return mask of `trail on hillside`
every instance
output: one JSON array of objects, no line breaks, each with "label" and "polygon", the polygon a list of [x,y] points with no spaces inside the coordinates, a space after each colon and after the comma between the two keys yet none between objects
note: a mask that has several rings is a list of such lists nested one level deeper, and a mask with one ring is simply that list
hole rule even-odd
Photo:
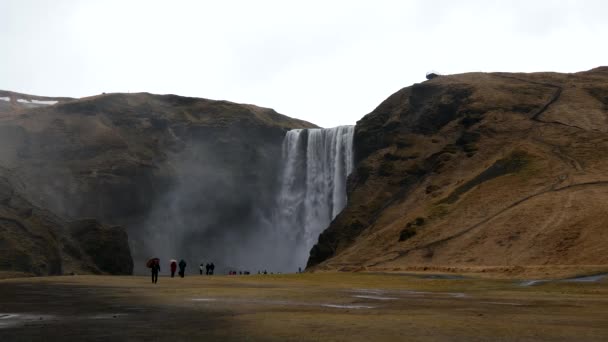
[{"label": "trail on hillside", "polygon": [[558,121],[545,121],[539,118],[544,113],[555,103],[559,100],[563,91],[563,87],[559,85],[549,83],[532,81],[516,77],[499,74],[494,74],[495,76],[503,78],[510,79],[537,85],[548,87],[555,89],[549,100],[539,109],[532,115],[531,120],[541,123],[552,124],[556,124],[564,126],[578,129],[585,130],[584,128],[573,125],[566,124]]},{"label": "trail on hillside", "polygon": [[535,198],[551,192],[559,192],[578,187],[582,187],[596,185],[608,185],[608,181],[595,181],[593,182],[588,182],[570,185],[559,188],[555,188],[561,182],[551,185],[549,188],[523,198],[512,203],[505,208],[488,217],[477,223],[470,226],[459,232],[447,237],[419,246],[414,247],[404,251],[397,252],[397,256],[392,258],[368,265],[371,267],[398,259],[414,251],[426,249],[431,249],[468,233],[490,221],[504,213],[518,206],[523,203]]}]

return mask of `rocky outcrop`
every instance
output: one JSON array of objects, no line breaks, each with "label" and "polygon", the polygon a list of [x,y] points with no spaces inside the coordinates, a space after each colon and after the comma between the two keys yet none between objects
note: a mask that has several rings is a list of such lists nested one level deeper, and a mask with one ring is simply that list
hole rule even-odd
[{"label": "rocky outcrop", "polygon": [[15,182],[8,170],[1,170],[0,183],[0,277],[7,272],[18,272],[22,275],[55,275],[75,273],[120,274],[132,274],[133,263],[128,246],[127,235],[122,227],[107,228],[94,220],[70,223],[48,211],[43,210],[32,204],[15,187]]},{"label": "rocky outcrop", "polygon": [[443,76],[399,90],[358,122],[355,131],[356,167],[349,180],[347,207],[321,235],[318,243],[311,251],[309,265],[310,269],[381,270],[480,268],[555,265],[607,265],[608,219],[601,206],[608,198],[608,116],[607,98],[608,69],[604,67],[576,74],[538,73],[532,74],[480,73]]},{"label": "rocky outcrop", "polygon": [[83,252],[87,254],[96,268],[104,273],[130,275],[133,271],[133,262],[129,248],[127,235],[124,229],[118,226],[106,226],[93,219],[87,219],[71,222],[69,228],[72,236],[78,243]]}]

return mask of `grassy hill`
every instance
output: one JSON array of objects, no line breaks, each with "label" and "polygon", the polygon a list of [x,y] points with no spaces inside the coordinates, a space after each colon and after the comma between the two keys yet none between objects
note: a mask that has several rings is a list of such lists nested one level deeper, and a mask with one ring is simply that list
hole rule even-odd
[{"label": "grassy hill", "polygon": [[356,124],[355,136],[356,170],[350,179],[348,206],[320,237],[319,242],[311,251],[309,266],[316,270],[450,270],[515,274],[532,273],[546,275],[608,268],[608,216],[605,211],[608,200],[608,66],[573,74],[545,73],[520,74],[496,73],[473,73],[444,76],[399,90]]}]

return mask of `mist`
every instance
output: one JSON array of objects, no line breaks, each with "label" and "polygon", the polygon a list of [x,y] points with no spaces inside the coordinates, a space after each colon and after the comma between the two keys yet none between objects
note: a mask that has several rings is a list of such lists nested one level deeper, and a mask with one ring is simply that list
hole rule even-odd
[{"label": "mist", "polygon": [[[234,126],[221,129],[194,129],[176,133],[186,140],[181,151],[169,154],[167,162],[171,173],[172,181],[168,190],[156,200],[142,225],[131,229],[132,248],[135,256],[140,262],[136,264],[136,272],[144,270],[143,263],[147,257],[158,257],[162,260],[185,259],[193,268],[200,263],[214,262],[219,272],[229,269],[237,269],[253,271],[268,269],[289,271],[288,266],[279,262],[281,244],[271,232],[272,209],[276,197],[280,160],[275,157],[280,155],[282,136],[263,134],[257,134]],[[250,136],[249,142],[243,134]]]},{"label": "mist", "polygon": [[[222,141],[212,132],[197,132],[182,151],[170,155],[168,162],[173,172],[174,181],[169,191],[157,200],[141,227],[132,228],[131,240],[136,262],[136,274],[145,272],[144,262],[149,257],[159,257],[166,265],[169,259],[185,259],[195,270],[199,264],[215,263],[218,274],[233,270],[291,273],[305,268],[310,249],[316,243],[318,236],[346,204],[346,178],[352,169],[352,135],[354,126],[332,129],[296,130],[288,132],[285,139],[250,145],[246,142]],[[243,133],[235,129],[224,136]]]},{"label": "mist", "polygon": [[[242,269],[264,268],[263,261],[273,260],[260,253],[264,252],[268,253],[269,235],[264,234],[268,223],[263,220],[269,215],[263,211],[270,206],[274,191],[272,185],[262,179],[261,182],[252,182],[247,171],[235,168],[230,161],[223,158],[222,150],[212,150],[205,143],[196,143],[185,151],[171,156],[169,163],[175,171],[175,186],[154,205],[141,230],[144,234],[141,239],[146,255],[158,257],[162,260],[175,259],[184,259],[193,264],[214,262],[220,268],[238,267]],[[259,176],[268,179],[274,179],[275,167],[266,169],[258,168]],[[135,237],[140,234],[138,229]]]}]

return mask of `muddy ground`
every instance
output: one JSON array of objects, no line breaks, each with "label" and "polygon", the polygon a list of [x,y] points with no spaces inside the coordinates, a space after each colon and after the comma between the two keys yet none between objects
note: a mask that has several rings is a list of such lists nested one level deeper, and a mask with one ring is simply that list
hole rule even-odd
[{"label": "muddy ground", "polygon": [[188,276],[184,279],[161,277],[155,286],[145,277],[76,276],[0,280],[0,341],[239,341],[489,341],[540,341],[608,341],[608,280],[606,276],[566,281],[492,280],[456,276],[401,274],[309,274],[250,276]]}]

